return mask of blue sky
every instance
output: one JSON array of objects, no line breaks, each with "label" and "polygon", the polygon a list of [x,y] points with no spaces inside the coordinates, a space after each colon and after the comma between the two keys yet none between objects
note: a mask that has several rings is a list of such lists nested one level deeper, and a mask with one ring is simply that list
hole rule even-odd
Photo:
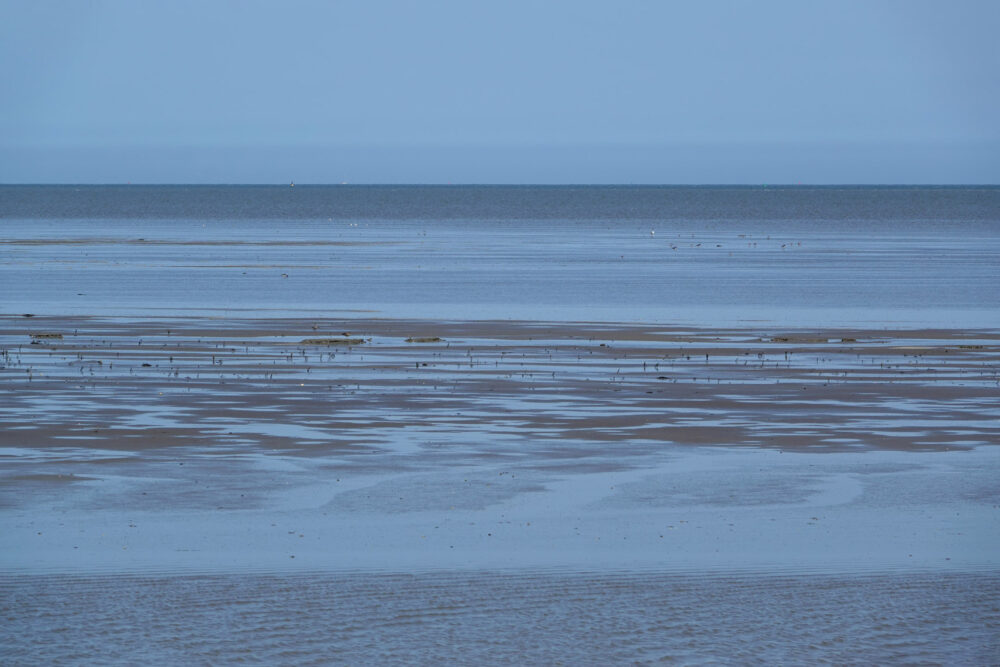
[{"label": "blue sky", "polygon": [[707,183],[1000,183],[1000,60],[1000,2],[841,1],[835,2],[436,2],[18,1],[0,0],[0,182],[112,182]]}]

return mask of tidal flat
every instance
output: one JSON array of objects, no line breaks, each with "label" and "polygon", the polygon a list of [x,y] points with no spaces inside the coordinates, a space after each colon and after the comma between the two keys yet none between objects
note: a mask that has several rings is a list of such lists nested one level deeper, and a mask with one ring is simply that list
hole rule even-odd
[{"label": "tidal flat", "polygon": [[0,279],[6,287],[0,321],[0,659],[5,663],[424,663],[551,664],[780,662],[991,664],[1000,661],[1000,450],[999,189],[369,188],[24,188],[0,188]]},{"label": "tidal flat", "polygon": [[[288,320],[63,318],[2,317],[3,518],[9,542],[1,558],[8,571],[216,570],[229,562],[252,568],[406,568],[583,565],[682,569],[715,563],[733,568],[776,566],[836,571],[939,565],[946,568],[995,566],[998,492],[993,444],[1000,440],[1000,335],[988,332],[695,330],[620,324],[292,319]],[[362,344],[332,347],[308,342],[312,332]],[[416,346],[406,341],[417,332],[440,340]],[[298,528],[281,531],[291,513]]]},{"label": "tidal flat", "polygon": [[[882,330],[698,330],[634,324],[291,319],[36,317],[0,317],[4,380],[0,387],[0,524],[4,537],[0,599],[7,620],[5,659],[16,665],[40,658],[86,662],[98,655],[78,646],[109,638],[102,660],[335,659],[338,650],[357,657],[383,645],[380,662],[480,659],[489,662],[823,659],[987,663],[996,656],[1000,491],[996,483],[1000,434],[1000,334],[988,331]],[[315,612],[260,637],[252,628],[293,608]],[[126,639],[134,622],[151,628],[151,643]],[[938,629],[959,648],[922,638],[918,628]],[[308,335],[363,342],[332,347],[310,342]],[[57,629],[72,641],[38,644]],[[185,632],[184,650],[163,638]],[[49,630],[26,634],[28,619]],[[108,614],[109,605],[135,620]]]}]

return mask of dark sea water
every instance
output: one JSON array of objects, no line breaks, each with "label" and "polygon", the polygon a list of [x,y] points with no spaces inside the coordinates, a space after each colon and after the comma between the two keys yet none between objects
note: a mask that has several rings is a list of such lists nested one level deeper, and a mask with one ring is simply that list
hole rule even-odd
[{"label": "dark sea water", "polygon": [[270,187],[106,186],[0,186],[0,281],[5,287],[0,307],[5,312],[102,314],[181,313],[197,310],[251,314],[365,312],[379,316],[460,319],[526,319],[676,322],[705,326],[760,322],[789,326],[876,324],[1000,327],[1000,188],[500,187],[278,186]]},{"label": "dark sea water", "polygon": [[1000,188],[993,186],[822,186],[346,186],[82,186],[60,185],[56,186],[1,186],[4,218],[55,219],[170,219],[373,220],[623,220],[756,221],[788,221],[799,224],[821,221],[852,221],[858,231],[871,221],[918,222],[922,221],[995,222],[1000,201]]}]

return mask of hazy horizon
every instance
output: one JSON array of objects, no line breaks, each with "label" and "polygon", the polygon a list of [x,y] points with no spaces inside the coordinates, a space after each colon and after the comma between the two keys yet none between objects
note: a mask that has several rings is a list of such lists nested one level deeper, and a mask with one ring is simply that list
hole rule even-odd
[{"label": "hazy horizon", "polygon": [[556,2],[541,4],[290,2],[126,2],[122,0],[0,2],[0,183],[447,183],[632,184],[990,184],[1000,182],[1000,97],[999,4],[975,0],[953,3],[925,1],[655,3]]},{"label": "hazy horizon", "polygon": [[[902,185],[967,185],[986,186],[1000,183],[1000,174],[991,180],[983,175],[993,174],[993,162],[1000,162],[1000,143],[977,146],[967,145],[947,151],[935,146],[899,145],[880,151],[870,147],[852,147],[858,156],[850,155],[851,147],[824,146],[834,155],[821,164],[800,146],[737,148],[730,146],[591,146],[458,148],[454,147],[374,147],[250,148],[195,149],[186,147],[13,150],[0,148],[0,163],[21,165],[22,179],[0,179],[5,184],[93,184],[316,185],[715,185]],[[936,181],[925,171],[924,162],[932,159],[950,170]],[[859,163],[856,169],[829,163],[834,161]],[[759,153],[767,154],[767,162],[759,165]]]}]

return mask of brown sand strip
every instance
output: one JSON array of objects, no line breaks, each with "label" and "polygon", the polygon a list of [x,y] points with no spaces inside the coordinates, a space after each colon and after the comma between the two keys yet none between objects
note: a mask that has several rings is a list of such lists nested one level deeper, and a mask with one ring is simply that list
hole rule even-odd
[{"label": "brown sand strip", "polygon": [[840,330],[814,331],[704,330],[636,324],[505,322],[442,322],[366,319],[71,318],[2,316],[0,328],[0,447],[88,449],[139,452],[185,447],[218,454],[260,450],[351,456],[388,450],[408,437],[426,448],[438,432],[453,440],[465,433],[469,451],[481,456],[529,456],[542,466],[550,459],[620,456],[665,445],[762,447],[809,451],[860,449],[940,450],[1000,443],[1000,333],[984,331],[928,330]]}]

